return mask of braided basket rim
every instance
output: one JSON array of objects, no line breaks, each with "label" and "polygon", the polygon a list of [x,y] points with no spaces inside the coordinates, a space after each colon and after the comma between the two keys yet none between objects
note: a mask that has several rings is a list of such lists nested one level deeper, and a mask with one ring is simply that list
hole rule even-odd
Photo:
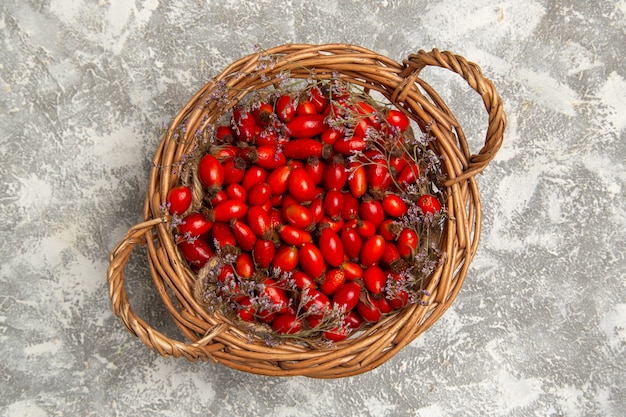
[{"label": "braided basket rim", "polygon": [[[162,356],[184,357],[192,361],[209,359],[234,369],[257,374],[276,376],[300,375],[318,378],[335,378],[361,374],[383,364],[437,321],[454,301],[463,283],[479,242],[482,218],[480,196],[475,177],[489,164],[501,146],[506,120],[501,100],[492,82],[485,78],[477,65],[447,51],[420,51],[399,63],[365,48],[348,44],[288,44],[245,56],[229,65],[222,73],[202,86],[174,118],[161,140],[155,154],[144,206],[144,222],[132,227],[111,253],[107,275],[113,311],[131,333]],[[195,134],[215,122],[250,91],[268,86],[281,71],[287,71],[294,78],[328,78],[335,76],[381,94],[393,105],[403,111],[423,129],[428,125],[434,138],[433,147],[437,155],[443,155],[443,167],[448,179],[444,184],[448,207],[448,215],[441,242],[442,260],[428,283],[428,305],[413,304],[356,335],[325,349],[311,348],[289,340],[278,346],[267,347],[261,339],[250,343],[249,336],[220,313],[210,314],[194,298],[195,279],[178,252],[168,225],[169,216],[163,215],[162,208],[169,190],[175,184],[179,174],[174,168],[194,145]],[[433,88],[419,77],[420,71],[427,66],[441,67],[457,73],[482,97],[489,119],[484,146],[478,153],[472,154],[462,129],[452,112]],[[173,320],[188,341],[172,340],[155,329],[135,314],[129,303],[124,284],[124,267],[135,246],[146,244],[148,251],[148,263],[155,286]],[[223,108],[211,99],[219,83],[229,86],[229,101]],[[176,129],[184,119],[187,127],[183,138],[176,138]],[[271,67],[258,65],[268,56],[279,57]]]}]

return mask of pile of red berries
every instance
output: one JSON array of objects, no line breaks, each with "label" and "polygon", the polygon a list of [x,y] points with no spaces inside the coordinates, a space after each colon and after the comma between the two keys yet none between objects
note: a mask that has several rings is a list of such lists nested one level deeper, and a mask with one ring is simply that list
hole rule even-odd
[{"label": "pile of red berries", "polygon": [[[264,95],[257,93],[244,104],[237,105],[212,132],[209,143],[197,156],[189,180],[168,192],[167,201],[178,249],[198,277],[197,299],[211,309],[218,308],[239,323],[248,322],[274,336],[281,336],[341,340],[363,324],[378,322],[384,316],[413,302],[423,302],[424,286],[438,256],[432,240],[441,230],[442,200],[432,185],[433,159],[421,156],[429,151],[426,141],[415,137],[408,117],[400,110],[379,104],[368,95],[339,80],[311,85],[299,91],[273,91]],[[200,200],[192,196],[193,187],[202,187]]]}]

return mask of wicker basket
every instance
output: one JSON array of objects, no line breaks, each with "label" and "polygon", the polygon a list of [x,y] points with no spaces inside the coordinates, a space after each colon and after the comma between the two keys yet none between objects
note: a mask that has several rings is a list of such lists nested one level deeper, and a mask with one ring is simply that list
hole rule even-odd
[{"label": "wicker basket", "polygon": [[[400,64],[369,50],[348,44],[304,45],[289,44],[270,49],[263,54],[252,54],[233,63],[220,75],[200,89],[180,112],[164,135],[156,152],[144,209],[145,221],[132,227],[111,253],[108,280],[112,309],[132,334],[163,356],[185,357],[190,360],[211,360],[242,371],[273,376],[298,375],[320,378],[334,378],[360,374],[383,364],[440,318],[457,296],[477,248],[481,229],[481,205],[475,176],[486,167],[500,147],[506,122],[501,100],[492,83],[483,76],[479,67],[452,53],[435,50],[413,54]],[[176,248],[168,221],[161,208],[168,192],[177,180],[176,166],[194,144],[194,132],[216,121],[250,91],[271,85],[281,71],[287,71],[294,78],[309,78],[312,70],[316,78],[323,79],[339,75],[342,79],[380,93],[396,106],[405,111],[422,129],[429,124],[436,139],[431,145],[436,153],[445,156],[443,168],[448,178],[444,185],[449,213],[440,245],[444,257],[426,287],[430,294],[427,305],[414,304],[387,317],[372,327],[326,349],[312,348],[290,341],[274,347],[267,347],[262,339],[252,340],[222,315],[209,313],[195,301],[193,294],[195,278]],[[485,143],[478,153],[471,153],[464,134],[455,117],[433,88],[419,78],[420,71],[427,66],[442,67],[459,74],[482,98],[489,117]],[[124,267],[136,245],[147,245],[149,265],[155,286],[175,323],[188,341],[172,340],[148,325],[131,308],[124,285]],[[228,104],[224,107],[211,100],[218,80],[225,80],[229,88]],[[185,119],[187,123],[185,138],[175,140],[175,129]],[[279,58],[270,66],[259,66],[259,59],[269,55]]]}]

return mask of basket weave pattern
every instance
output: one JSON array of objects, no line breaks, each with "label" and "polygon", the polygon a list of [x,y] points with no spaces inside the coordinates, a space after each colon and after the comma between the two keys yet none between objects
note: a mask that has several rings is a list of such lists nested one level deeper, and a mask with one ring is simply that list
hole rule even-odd
[{"label": "basket weave pattern", "polygon": [[[133,335],[163,356],[185,357],[190,360],[212,360],[238,370],[265,375],[302,375],[320,378],[334,378],[360,374],[381,365],[437,321],[456,298],[477,249],[481,228],[481,204],[475,176],[487,166],[501,146],[506,120],[501,100],[491,82],[484,77],[479,67],[452,53],[435,50],[412,54],[400,64],[364,48],[348,44],[308,45],[289,44],[270,49],[262,54],[253,54],[236,61],[198,91],[181,110],[165,133],[156,152],[144,208],[144,222],[132,227],[111,253],[108,280],[113,311]],[[180,174],[176,169],[185,156],[194,149],[194,133],[214,123],[249,92],[276,83],[280,74],[286,71],[294,78],[309,78],[326,79],[339,76],[345,81],[365,87],[366,91],[377,91],[424,129],[428,126],[436,140],[430,143],[436,153],[443,156],[443,168],[448,180],[444,184],[448,208],[448,217],[440,244],[443,258],[426,287],[430,294],[427,305],[414,304],[385,318],[366,330],[327,349],[316,349],[288,341],[277,346],[267,347],[263,340],[253,340],[220,313],[211,314],[194,299],[195,277],[177,250],[169,223],[170,217],[162,214],[162,206],[170,189],[175,185]],[[471,153],[464,133],[451,111],[434,89],[418,76],[426,66],[441,67],[458,74],[481,96],[489,117],[484,146],[476,153]],[[149,265],[155,286],[172,318],[188,341],[179,341],[168,338],[136,315],[130,305],[124,285],[124,267],[136,245],[147,245]],[[215,90],[222,79],[228,87],[228,101],[226,106],[216,103]],[[279,57],[271,67],[259,66],[261,56]],[[183,138],[178,137],[176,129],[184,120],[187,124]]]}]

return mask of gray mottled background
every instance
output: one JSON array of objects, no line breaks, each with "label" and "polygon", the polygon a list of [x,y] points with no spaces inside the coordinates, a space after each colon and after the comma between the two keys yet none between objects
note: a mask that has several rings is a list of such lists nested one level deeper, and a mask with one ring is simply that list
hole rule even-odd
[{"label": "gray mottled background", "polygon": [[[4,416],[383,416],[624,416],[626,406],[625,171],[626,149],[626,4],[624,0],[574,1],[481,0],[337,1],[1,0],[0,5],[0,217],[0,414]],[[509,122],[502,150],[480,179],[485,214],[482,244],[456,303],[436,325],[380,368],[361,376],[331,381],[253,376],[212,364],[162,358],[127,333],[111,312],[106,283],[108,253],[130,226],[140,221],[151,158],[158,142],[160,125],[170,120],[195,90],[237,58],[252,52],[255,43],[267,47],[288,43],[322,43],[353,42],[399,60],[420,49],[448,49],[480,64],[502,94]],[[454,108],[478,151],[487,120],[479,100],[457,76],[432,70],[422,73]],[[135,309],[154,326],[177,337],[153,289],[143,253],[140,249],[127,267],[127,285]]]}]

